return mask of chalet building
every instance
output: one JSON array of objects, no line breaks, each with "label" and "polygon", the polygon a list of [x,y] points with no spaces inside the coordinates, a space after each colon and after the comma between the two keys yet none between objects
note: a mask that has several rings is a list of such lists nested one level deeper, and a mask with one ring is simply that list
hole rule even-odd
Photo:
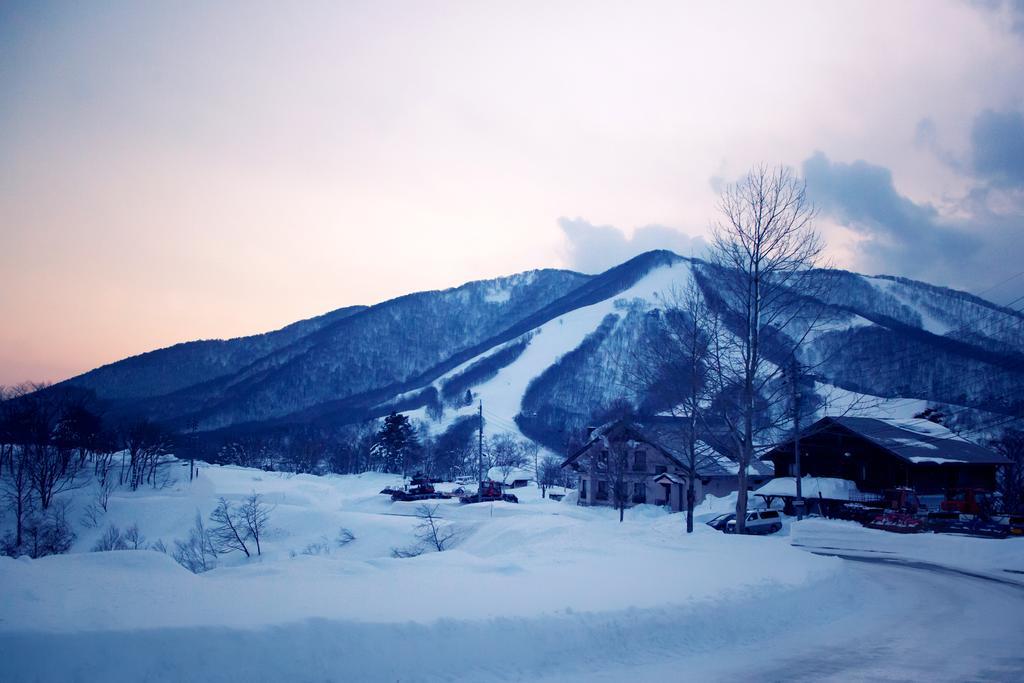
[{"label": "chalet building", "polygon": [[[1005,457],[958,436],[943,426],[924,419],[889,419],[858,417],[825,417],[804,430],[800,438],[801,472],[804,476],[830,478],[853,482],[859,491],[877,493],[899,486],[913,487],[919,494],[942,494],[949,488],[966,487],[995,491],[998,467],[1009,464]],[[761,458],[772,463],[778,477],[791,477],[795,474],[793,442],[788,442],[766,453]]]},{"label": "chalet building", "polygon": [[522,488],[527,486],[536,479],[532,470],[524,468],[504,468],[495,466],[488,470],[488,478],[501,484],[503,488]]},{"label": "chalet building", "polygon": [[[579,505],[614,505],[613,488],[615,481],[620,479],[625,483],[628,505],[649,504],[668,506],[674,511],[685,510],[687,475],[684,420],[667,417],[648,417],[617,420],[592,430],[585,444],[565,460],[561,467],[569,467],[579,474]],[[700,441],[695,490],[697,503],[707,494],[722,496],[738,489],[738,464]],[[755,460],[748,470],[748,488],[754,488],[772,477],[771,465]]]}]

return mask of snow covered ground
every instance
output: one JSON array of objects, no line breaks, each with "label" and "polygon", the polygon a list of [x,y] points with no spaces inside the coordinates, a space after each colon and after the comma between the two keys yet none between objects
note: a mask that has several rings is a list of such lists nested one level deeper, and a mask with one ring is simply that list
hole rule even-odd
[{"label": "snow covered ground", "polygon": [[927,563],[946,568],[994,578],[1001,580],[1019,582],[1024,588],[1024,539],[999,539],[972,537],[954,534],[925,533],[902,535],[864,527],[854,522],[836,520],[807,519],[792,524],[790,528],[791,544],[818,551],[833,552],[842,556],[897,560],[901,562]]},{"label": "snow covered ground", "polygon": [[[714,679],[732,669],[757,670],[767,648],[796,647],[802,633],[827,633],[837,621],[866,630],[872,609],[893,602],[891,591],[854,563],[809,553],[786,537],[727,536],[700,524],[693,535],[682,534],[683,518],[648,505],[631,509],[621,525],[613,511],[542,499],[535,488],[516,489],[522,504],[459,505],[455,500],[437,502],[443,522],[459,531],[453,549],[397,559],[390,549],[413,544],[417,503],[392,503],[379,489],[401,482],[390,475],[293,476],[235,467],[204,466],[198,479],[157,491],[117,492],[99,528],[82,529],[71,554],[33,560],[0,558],[0,681],[275,680],[565,680],[603,677],[617,671],[633,680]],[[109,523],[125,528],[135,522],[149,541],[184,539],[197,511],[206,519],[220,495],[236,502],[255,490],[274,506],[262,557],[223,556],[217,569],[195,576],[158,551],[88,552]],[[839,523],[806,521],[793,526],[793,539],[850,543],[858,532]],[[1020,555],[995,552],[986,560],[966,549],[980,564],[1018,563]],[[728,499],[711,499],[699,511],[705,517],[730,504]],[[343,526],[356,538],[340,548],[334,541]]]}]

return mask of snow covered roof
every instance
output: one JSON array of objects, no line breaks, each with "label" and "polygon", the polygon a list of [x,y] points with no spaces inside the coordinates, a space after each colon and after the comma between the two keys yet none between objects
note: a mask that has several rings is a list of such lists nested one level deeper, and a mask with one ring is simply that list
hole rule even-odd
[{"label": "snow covered roof", "polygon": [[491,467],[488,471],[487,475],[490,480],[505,483],[511,483],[518,480],[534,481],[535,477],[533,471],[525,468],[513,468],[506,473],[501,467]]},{"label": "snow covered roof", "polygon": [[826,419],[854,432],[897,456],[915,464],[931,463],[1007,464],[1007,459],[998,453],[982,447],[957,435],[942,425],[923,419],[906,419],[859,417],[827,417],[811,428],[811,432]]},{"label": "snow covered roof", "polygon": [[[801,477],[801,492],[804,498],[821,498],[833,500],[862,500],[866,498],[865,494],[861,493],[854,482],[838,478],[812,477]],[[765,496],[796,497],[796,477],[778,477],[769,481],[754,491],[754,495]]]},{"label": "snow covered roof", "polygon": [[[633,438],[657,448],[680,467],[686,467],[687,456],[684,442],[686,418],[680,418],[661,416],[651,416],[626,420],[618,420],[606,423],[594,429],[587,442],[563,463],[563,467],[574,461],[596,442],[608,437],[616,430],[623,430],[625,438]],[[697,444],[699,456],[697,464],[697,472],[699,476],[706,478],[737,476],[739,469],[738,463],[706,442],[700,440]],[[773,465],[755,458],[748,467],[747,474],[757,476],[769,476],[774,473]]]}]

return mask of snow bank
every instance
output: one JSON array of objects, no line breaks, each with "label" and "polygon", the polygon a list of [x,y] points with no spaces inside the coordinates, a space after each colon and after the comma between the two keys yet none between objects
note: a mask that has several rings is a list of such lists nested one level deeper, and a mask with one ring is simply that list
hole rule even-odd
[{"label": "snow bank", "polygon": [[[429,676],[452,678],[450,666],[488,672],[495,663],[523,659],[523,666],[541,673],[573,656],[585,661],[608,640],[616,641],[603,656],[653,654],[637,643],[674,629],[673,647],[708,648],[765,628],[764,621],[745,618],[754,607],[773,604],[806,618],[801,606],[845,596],[819,594],[844,570],[842,561],[814,556],[777,539],[723,535],[700,524],[693,535],[683,534],[683,517],[649,505],[630,509],[621,525],[614,510],[578,507],[541,498],[534,485],[518,490],[524,504],[459,505],[456,500],[436,501],[442,524],[454,526],[459,536],[452,550],[404,559],[391,558],[391,548],[413,544],[417,503],[394,503],[377,492],[399,478],[385,475],[329,477],[291,476],[236,467],[204,467],[195,482],[180,481],[169,489],[118,493],[98,529],[83,529],[72,554],[30,560],[1,558],[0,651],[14,654],[0,658],[0,680],[69,680],[83,677],[108,680],[269,680],[300,679],[386,680],[422,678],[424,657],[435,663]],[[237,501],[255,490],[274,504],[262,557],[226,556],[213,571],[194,576],[159,551],[86,552],[106,525],[137,523],[145,536],[168,543],[185,537],[197,511],[206,519],[220,496]],[[352,530],[357,539],[341,548],[333,542],[341,525]],[[303,555],[302,548],[322,541],[325,548]],[[638,638],[622,640],[623,628],[636,632]],[[700,631],[682,636],[695,623]]]},{"label": "snow bank", "polygon": [[864,527],[854,522],[836,520],[807,519],[791,524],[790,539],[794,545],[811,548],[821,548],[849,555],[877,558],[881,557],[900,560],[926,562],[954,569],[997,577],[1002,580],[1018,580],[1024,585],[1024,540],[1012,538],[1002,539],[979,538],[949,534],[924,533],[918,534],[896,534]]}]

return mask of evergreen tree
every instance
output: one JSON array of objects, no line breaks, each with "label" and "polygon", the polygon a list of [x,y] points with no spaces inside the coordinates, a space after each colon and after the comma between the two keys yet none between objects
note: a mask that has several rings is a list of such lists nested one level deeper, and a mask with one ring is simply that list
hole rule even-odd
[{"label": "evergreen tree", "polygon": [[373,449],[375,458],[384,471],[406,475],[410,469],[415,466],[419,452],[419,441],[409,418],[405,415],[392,413],[385,418],[383,426],[379,431]]}]

